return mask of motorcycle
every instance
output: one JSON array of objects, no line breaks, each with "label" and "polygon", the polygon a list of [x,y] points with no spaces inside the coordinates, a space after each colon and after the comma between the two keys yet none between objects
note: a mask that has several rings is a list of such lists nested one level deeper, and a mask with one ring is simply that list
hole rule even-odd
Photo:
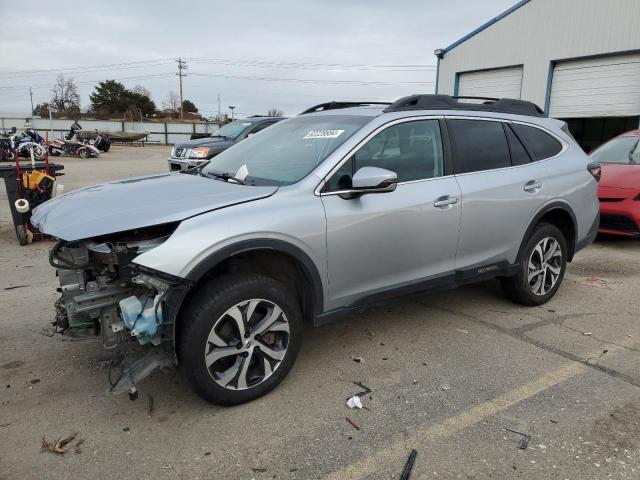
[{"label": "motorcycle", "polygon": [[111,140],[107,137],[103,136],[99,133],[98,133],[96,129],[96,137],[93,139],[92,144],[94,147],[103,152],[107,152],[110,148],[111,144]]},{"label": "motorcycle", "polygon": [[5,133],[0,136],[0,161],[13,161],[15,157],[15,151],[18,151],[19,156],[27,158],[31,158],[31,152],[33,152],[34,159],[40,161],[44,159],[47,151],[43,145],[45,139],[32,129],[27,129],[24,134],[18,133],[14,126],[10,133]]},{"label": "motorcycle", "polygon": [[97,157],[100,155],[100,151],[92,145],[87,145],[80,142],[62,139],[56,139],[49,141],[48,146],[49,154],[53,156],[67,155],[74,156],[79,156],[80,158],[87,159],[93,157]]}]

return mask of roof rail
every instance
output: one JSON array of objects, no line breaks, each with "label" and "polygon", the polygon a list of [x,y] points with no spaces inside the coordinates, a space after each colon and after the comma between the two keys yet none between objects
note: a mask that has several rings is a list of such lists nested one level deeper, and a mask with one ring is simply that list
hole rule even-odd
[{"label": "roof rail", "polygon": [[[489,112],[506,113],[531,116],[542,117],[546,116],[543,110],[534,103],[524,100],[505,98],[454,96],[434,94],[416,94],[399,99],[384,110],[384,112],[389,112],[413,110],[452,110],[485,111]],[[458,100],[483,100],[479,103],[462,102]]]},{"label": "roof rail", "polygon": [[377,101],[369,102],[343,102],[331,101],[314,106],[298,114],[301,115],[323,111],[330,110],[348,108],[361,106],[378,105],[391,105],[391,102],[375,102]]}]

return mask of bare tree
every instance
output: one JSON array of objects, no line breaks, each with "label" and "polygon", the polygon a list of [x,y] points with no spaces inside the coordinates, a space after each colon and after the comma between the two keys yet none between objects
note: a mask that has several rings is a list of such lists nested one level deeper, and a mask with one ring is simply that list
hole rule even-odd
[{"label": "bare tree", "polygon": [[80,111],[80,97],[77,90],[77,87],[72,79],[65,80],[64,76],[62,74],[57,77],[55,85],[52,90],[53,95],[50,104],[53,109],[60,113],[69,114],[78,114]]},{"label": "bare tree", "polygon": [[178,95],[178,94],[173,91],[170,91],[165,102],[163,102],[163,108],[166,108],[171,109],[177,112],[180,110],[180,99]]},{"label": "bare tree", "polygon": [[151,99],[151,92],[145,87],[141,85],[135,85],[131,90],[131,92],[144,96],[149,97],[147,98]]},{"label": "bare tree", "polygon": [[275,117],[279,117],[284,116],[284,114],[283,110],[276,108],[272,108],[268,110],[267,115],[268,116]]}]

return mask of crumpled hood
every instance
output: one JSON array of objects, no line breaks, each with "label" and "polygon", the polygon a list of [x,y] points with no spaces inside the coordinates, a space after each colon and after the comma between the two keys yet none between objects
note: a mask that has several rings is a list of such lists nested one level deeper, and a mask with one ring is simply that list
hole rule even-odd
[{"label": "crumpled hood", "polygon": [[207,138],[196,139],[185,142],[175,144],[175,148],[193,148],[201,146],[217,149],[225,149],[232,145],[233,141],[220,137],[205,137]]},{"label": "crumpled hood", "polygon": [[76,190],[50,200],[34,209],[31,219],[32,224],[41,232],[67,241],[72,241],[178,221],[209,211],[270,196],[278,189],[274,186],[246,186],[190,174],[170,173],[111,182]]}]

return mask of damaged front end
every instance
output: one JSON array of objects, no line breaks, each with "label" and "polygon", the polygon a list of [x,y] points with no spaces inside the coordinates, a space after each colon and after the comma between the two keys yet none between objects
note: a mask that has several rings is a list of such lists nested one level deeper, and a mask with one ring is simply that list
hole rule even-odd
[{"label": "damaged front end", "polygon": [[[101,337],[103,347],[112,353],[110,363],[111,394],[129,391],[132,398],[136,396],[135,384],[158,367],[175,363],[174,340],[174,324],[177,308],[191,286],[187,281],[137,266],[133,261],[139,255],[163,243],[178,225],[168,224],[145,229],[72,242],[58,241],[50,252],[49,261],[56,269],[60,284],[59,290],[60,298],[55,302],[56,316],[53,324],[57,332],[73,338]],[[111,371],[114,365],[120,373],[118,378],[112,379]]]}]

